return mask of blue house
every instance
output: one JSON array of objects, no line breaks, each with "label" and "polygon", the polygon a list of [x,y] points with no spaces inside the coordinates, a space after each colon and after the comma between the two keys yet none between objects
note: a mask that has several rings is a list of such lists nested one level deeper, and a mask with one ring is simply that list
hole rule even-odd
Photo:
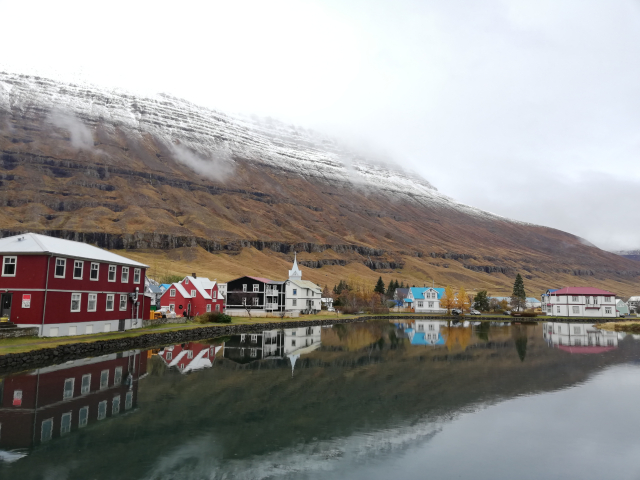
[{"label": "blue house", "polygon": [[440,308],[440,300],[444,294],[444,288],[424,287],[413,287],[408,290],[407,297],[404,299],[405,307],[412,307],[416,313],[446,313],[446,309]]}]

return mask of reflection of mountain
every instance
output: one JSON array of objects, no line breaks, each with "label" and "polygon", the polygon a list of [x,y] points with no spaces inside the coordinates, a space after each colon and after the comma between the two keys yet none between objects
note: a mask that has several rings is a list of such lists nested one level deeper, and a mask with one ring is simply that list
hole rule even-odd
[{"label": "reflection of mountain", "polygon": [[593,324],[582,324],[555,322],[547,322],[542,324],[543,328],[543,336],[547,341],[549,345],[570,353],[582,353],[586,354],[603,353],[614,349],[618,347],[618,333],[606,331],[595,328]]},{"label": "reflection of mountain", "polygon": [[[413,345],[406,339],[398,339],[393,325],[378,322],[321,329],[322,346],[298,359],[293,379],[289,359],[263,359],[243,365],[219,356],[212,367],[189,376],[165,375],[143,381],[138,400],[139,411],[119,428],[102,423],[86,437],[69,436],[42,449],[37,449],[30,457],[12,464],[11,478],[40,480],[46,472],[64,466],[70,479],[96,478],[95,471],[102,471],[100,478],[134,478],[159,480],[173,478],[264,478],[269,474],[286,476],[289,469],[289,478],[301,478],[310,464],[355,455],[368,463],[384,452],[400,453],[438,434],[438,426],[461,413],[516,396],[553,391],[573,386],[605,368],[637,358],[640,347],[630,336],[618,342],[618,348],[602,355],[571,355],[548,347],[541,326],[523,326],[517,337],[527,336],[526,361],[520,362],[510,326],[491,328],[484,339],[472,336],[464,353]],[[356,350],[349,348],[365,338],[364,329],[372,341]],[[73,466],[69,464],[70,451],[75,453]],[[0,478],[7,472],[0,466]]]},{"label": "reflection of mountain", "polygon": [[0,449],[6,451],[27,449],[73,433],[96,422],[125,413],[136,406],[137,400],[138,381],[146,373],[147,353],[136,350],[94,358],[73,361],[58,365],[39,369],[25,374],[5,377],[0,384]]}]

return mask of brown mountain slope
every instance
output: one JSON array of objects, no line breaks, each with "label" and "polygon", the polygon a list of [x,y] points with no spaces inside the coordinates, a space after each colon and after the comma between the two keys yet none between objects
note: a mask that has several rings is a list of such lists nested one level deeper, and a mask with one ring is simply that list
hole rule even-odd
[{"label": "brown mountain slope", "polygon": [[227,116],[168,97],[138,98],[23,76],[0,74],[0,226],[4,235],[33,230],[87,241],[110,249],[127,249],[126,255],[148,262],[156,272],[197,273],[224,280],[248,273],[283,279],[295,250],[299,252],[306,278],[325,284],[355,275],[371,280],[396,278],[417,285],[428,283],[463,285],[470,289],[490,288],[493,292],[508,292],[517,271],[526,276],[529,293],[535,297],[545,288],[569,285],[597,285],[626,295],[636,292],[640,270],[635,262],[590,246],[575,236],[557,230],[515,222],[456,203],[416,176],[378,165],[367,164],[357,155],[314,133],[275,123],[261,123]]}]

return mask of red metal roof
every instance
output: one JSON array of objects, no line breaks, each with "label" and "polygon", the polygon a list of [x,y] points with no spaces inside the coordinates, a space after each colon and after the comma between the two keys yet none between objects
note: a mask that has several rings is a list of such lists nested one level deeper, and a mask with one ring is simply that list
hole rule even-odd
[{"label": "red metal roof", "polygon": [[556,296],[559,295],[594,295],[611,296],[615,296],[615,294],[611,292],[604,290],[596,288],[590,287],[566,287],[550,293],[550,295]]}]

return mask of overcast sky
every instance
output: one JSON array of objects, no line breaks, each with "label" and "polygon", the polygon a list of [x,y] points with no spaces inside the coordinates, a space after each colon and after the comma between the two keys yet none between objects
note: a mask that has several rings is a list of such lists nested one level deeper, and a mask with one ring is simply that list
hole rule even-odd
[{"label": "overcast sky", "polygon": [[640,249],[640,0],[418,0],[325,0],[125,1],[97,2],[0,0],[2,27],[0,70],[43,75],[67,81],[78,81],[145,94],[165,92],[223,111],[257,114],[316,129],[377,150],[431,181],[439,190],[465,203],[513,218],[559,228],[581,236],[605,249]]}]

